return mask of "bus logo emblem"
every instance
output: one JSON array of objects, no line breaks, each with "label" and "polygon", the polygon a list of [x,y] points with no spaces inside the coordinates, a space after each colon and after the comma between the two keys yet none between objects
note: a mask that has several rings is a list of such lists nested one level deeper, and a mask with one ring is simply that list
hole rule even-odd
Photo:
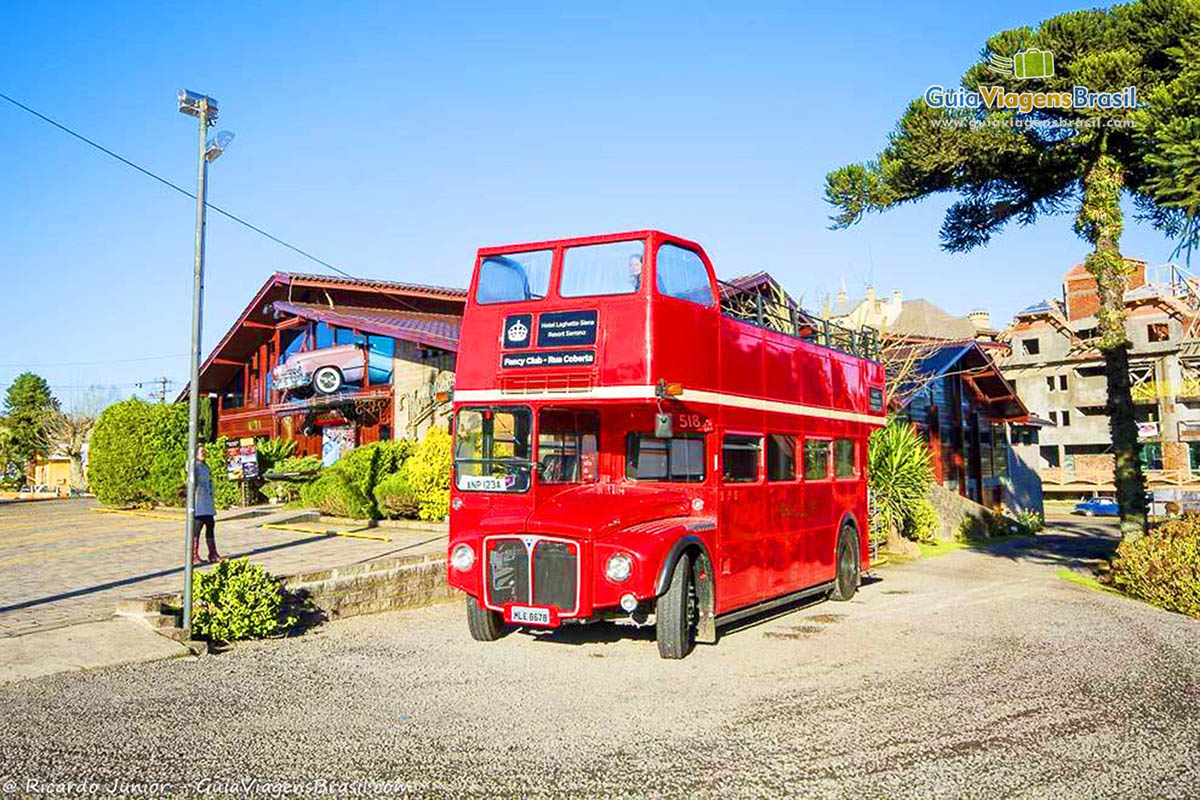
[{"label": "bus logo emblem", "polygon": [[533,317],[529,314],[510,315],[504,320],[502,340],[504,348],[524,348],[529,346],[532,337]]},{"label": "bus logo emblem", "polygon": [[529,329],[519,321],[511,326],[508,330],[508,337],[511,342],[522,342],[527,340]]}]

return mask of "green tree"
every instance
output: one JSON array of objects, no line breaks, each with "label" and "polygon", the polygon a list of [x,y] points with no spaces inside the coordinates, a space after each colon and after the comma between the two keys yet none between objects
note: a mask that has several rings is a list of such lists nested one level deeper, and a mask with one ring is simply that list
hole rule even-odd
[{"label": "green tree", "polygon": [[5,471],[14,471],[23,474],[36,455],[45,453],[46,430],[51,413],[58,410],[58,402],[52,395],[46,379],[28,371],[17,376],[7,390],[4,407],[8,441],[6,449],[9,462]]},{"label": "green tree", "polygon": [[[1195,212],[1200,202],[1200,160],[1196,65],[1200,32],[1200,4],[1194,0],[1151,0],[1055,16],[1036,26],[1003,31],[989,38],[978,62],[961,79],[966,90],[997,86],[1006,91],[1071,92],[1076,85],[1110,93],[1134,85],[1145,108],[1036,109],[934,108],[921,98],[910,104],[884,150],[873,161],[845,166],[826,176],[826,198],[836,209],[834,228],[851,226],[869,212],[877,212],[943,192],[960,195],[947,211],[941,231],[942,247],[955,253],[983,245],[1012,221],[1026,226],[1045,216],[1074,213],[1074,229],[1092,248],[1084,264],[1097,283],[1100,302],[1098,346],[1105,360],[1111,433],[1116,460],[1115,479],[1124,535],[1132,539],[1144,532],[1146,511],[1130,385],[1124,303],[1128,266],[1119,249],[1123,220],[1120,199],[1131,196],[1143,217],[1164,232],[1190,242],[1196,238]],[[991,55],[1008,57],[1029,47],[1053,52],[1055,75],[1033,83],[995,73],[985,64]],[[1190,168],[1177,159],[1181,147],[1192,155]]]}]

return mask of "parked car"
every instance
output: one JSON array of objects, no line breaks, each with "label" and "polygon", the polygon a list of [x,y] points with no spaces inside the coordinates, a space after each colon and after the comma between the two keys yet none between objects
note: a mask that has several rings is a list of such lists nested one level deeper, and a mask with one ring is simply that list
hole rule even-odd
[{"label": "parked car", "polygon": [[1097,516],[1119,516],[1119,507],[1116,501],[1111,498],[1094,497],[1079,503],[1074,508],[1075,512],[1080,513],[1088,517]]},{"label": "parked car", "polygon": [[345,385],[361,383],[369,357],[372,381],[385,380],[390,368],[390,358],[383,354],[371,351],[364,357],[365,344],[353,343],[294,353],[272,371],[272,381],[275,388],[283,390],[311,389],[318,394],[329,395],[336,393]]}]

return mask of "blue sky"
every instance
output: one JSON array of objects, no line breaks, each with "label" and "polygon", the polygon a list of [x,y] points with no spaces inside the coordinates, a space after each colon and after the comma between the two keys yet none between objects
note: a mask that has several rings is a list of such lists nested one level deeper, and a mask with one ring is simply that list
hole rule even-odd
[{"label": "blue sky", "polygon": [[[937,233],[948,196],[874,217],[847,231],[830,231],[822,191],[826,171],[876,154],[906,104],[932,83],[952,84],[974,60],[988,35],[1078,7],[1078,3],[1001,3],[477,4],[321,3],[237,4],[91,3],[45,11],[27,3],[6,8],[6,43],[0,50],[0,89],[189,189],[195,181],[195,127],[175,110],[175,92],[184,87],[216,96],[235,144],[212,168],[210,200],[358,276],[464,286],[477,246],[648,227],[661,228],[702,242],[723,278],[767,268],[810,306],[844,282],[853,295],[871,281],[878,291],[926,298],[956,314],[983,307],[1001,324],[1030,301],[1057,293],[1059,276],[1087,252],[1065,216],[1007,231],[984,250],[956,256],[939,250]],[[44,375],[65,401],[96,382],[140,393],[133,384],[166,374],[180,386],[187,372],[194,203],[0,101],[0,319],[0,389],[27,366]],[[318,266],[213,214],[209,225],[205,337],[206,353],[273,270],[323,272]],[[1122,250],[1155,263],[1168,259],[1171,243],[1128,219]]]}]

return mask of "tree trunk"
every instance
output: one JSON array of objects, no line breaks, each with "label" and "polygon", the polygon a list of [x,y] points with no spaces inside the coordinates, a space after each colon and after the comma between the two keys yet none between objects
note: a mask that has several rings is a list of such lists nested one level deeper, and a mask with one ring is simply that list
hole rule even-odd
[{"label": "tree trunk", "polygon": [[1138,436],[1130,385],[1128,349],[1130,345],[1125,327],[1124,294],[1127,288],[1128,268],[1119,251],[1119,240],[1122,230],[1122,216],[1119,203],[1124,176],[1118,161],[1102,153],[1083,175],[1084,196],[1075,229],[1095,247],[1084,263],[1096,281],[1100,307],[1097,314],[1100,337],[1099,348],[1105,361],[1110,429],[1115,460],[1114,483],[1121,514],[1122,538],[1133,539],[1143,535],[1146,525],[1145,482],[1140,463]]}]

